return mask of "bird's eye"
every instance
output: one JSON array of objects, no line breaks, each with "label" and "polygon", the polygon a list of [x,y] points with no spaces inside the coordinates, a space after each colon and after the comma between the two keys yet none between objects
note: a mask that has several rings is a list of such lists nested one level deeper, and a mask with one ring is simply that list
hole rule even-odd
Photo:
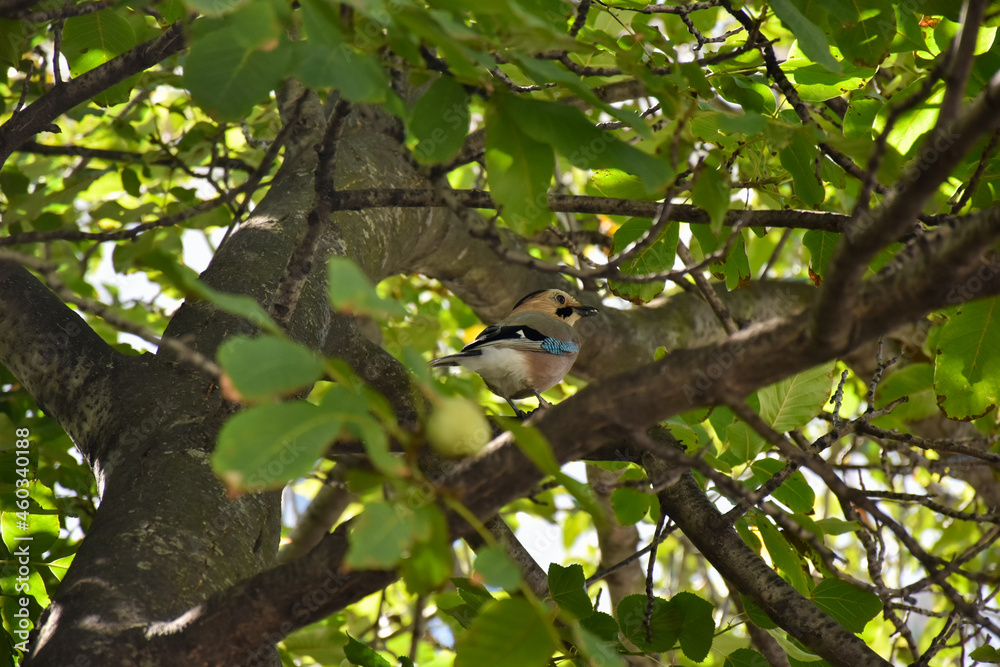
[{"label": "bird's eye", "polygon": [[565,304],[566,300],[564,296],[562,295],[557,295],[556,298],[560,305],[561,304]]}]

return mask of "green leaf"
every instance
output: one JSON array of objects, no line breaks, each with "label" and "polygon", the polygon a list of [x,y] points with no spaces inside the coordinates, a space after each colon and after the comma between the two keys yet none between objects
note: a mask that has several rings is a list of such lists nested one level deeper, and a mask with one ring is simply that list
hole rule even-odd
[{"label": "green leaf", "polygon": [[[400,564],[400,571],[409,592],[418,595],[426,595],[440,588],[448,579],[454,567],[447,523],[443,514],[432,505],[422,512],[422,521],[430,526],[426,539],[417,539],[409,548],[409,552]],[[415,496],[412,502],[430,502],[431,497]]]},{"label": "green leaf", "polygon": [[807,230],[803,237],[803,245],[809,250],[811,258],[810,263],[810,273],[816,276],[813,280],[818,284],[822,281],[827,266],[841,235],[837,233],[819,230]]},{"label": "green leaf", "polygon": [[679,606],[670,604],[667,600],[657,597],[654,600],[650,623],[652,631],[652,641],[648,641],[644,622],[646,617],[647,597],[641,594],[634,594],[622,599],[617,608],[617,615],[620,628],[623,634],[643,652],[662,652],[672,649],[679,637],[683,626],[683,612]]},{"label": "green leaf", "polygon": [[745,115],[735,117],[721,114],[718,120],[720,129],[726,132],[726,128],[734,126],[750,133],[758,133],[766,127],[767,119],[760,114],[773,114],[776,109],[774,97],[766,81],[756,75],[749,76],[740,73],[718,75],[716,82],[723,97],[744,109]]},{"label": "green leaf", "polygon": [[806,596],[809,592],[809,587],[800,557],[767,516],[762,514],[756,517],[755,523],[770,557],[776,568],[785,575],[790,584]]},{"label": "green leaf", "polygon": [[1000,652],[994,646],[984,645],[976,648],[969,653],[969,658],[975,661],[993,664],[997,664],[1000,663]]},{"label": "green leaf", "polygon": [[603,612],[595,611],[594,613],[579,621],[579,625],[603,641],[614,644],[619,644],[619,626],[617,621],[610,614]]},{"label": "green leaf", "polygon": [[220,16],[235,10],[242,5],[246,4],[246,0],[184,0],[184,5],[194,11],[202,14],[206,16]]},{"label": "green leaf", "polygon": [[256,490],[282,487],[285,483],[303,476],[310,472],[315,462],[341,431],[341,422],[333,415],[306,401],[292,401],[284,403],[255,406],[235,415],[222,427],[212,459],[212,466],[231,488],[241,490]]},{"label": "green leaf", "polygon": [[484,586],[478,584],[474,584],[467,579],[461,578],[454,578],[450,580],[456,588],[461,598],[471,607],[474,612],[478,614],[486,604],[495,599]]},{"label": "green leaf", "polygon": [[673,175],[673,171],[666,162],[645,153],[618,139],[609,132],[599,128],[580,111],[574,107],[556,103],[522,98],[503,94],[498,101],[512,118],[516,118],[520,128],[535,141],[550,145],[574,165],[582,169],[613,168],[638,176],[649,191],[655,191],[664,185]]},{"label": "green leaf", "polygon": [[435,513],[441,513],[433,504],[424,505],[414,510],[403,504],[380,502],[367,505],[355,521],[350,534],[350,543],[345,559],[347,566],[356,569],[388,569],[397,565],[415,543],[429,541],[434,535]]},{"label": "green leaf", "polygon": [[728,655],[722,667],[765,667],[769,664],[762,654],[750,649],[741,648]]},{"label": "green leaf", "polygon": [[538,231],[548,225],[551,216],[548,210],[547,193],[554,171],[554,156],[551,147],[530,137],[522,131],[516,112],[497,101],[504,97],[498,94],[487,106],[486,118],[485,159],[487,167],[487,178],[492,196],[502,208],[501,214],[508,226],[516,232],[527,235]]},{"label": "green leaf", "polygon": [[798,667],[798,663],[818,663],[822,661],[820,657],[814,653],[805,649],[789,635],[781,631],[773,630],[769,632],[779,646],[788,656],[790,660],[795,660]]},{"label": "green leaf", "polygon": [[28,25],[25,21],[10,19],[0,19],[0,33],[3,37],[0,41],[0,62],[11,67],[17,67],[28,43],[24,28]]},{"label": "green leaf", "polygon": [[825,197],[825,189],[816,174],[816,161],[819,154],[819,150],[815,142],[811,142],[803,133],[795,133],[790,144],[779,152],[780,164],[792,175],[794,192],[805,205],[814,206],[821,204]]},{"label": "green leaf", "polygon": [[[771,494],[778,500],[787,506],[794,512],[808,514],[812,512],[815,501],[815,493],[801,472],[797,470],[780,486]],[[764,484],[788,464],[776,459],[763,458],[755,461],[750,465],[754,475],[754,481],[757,486]]]},{"label": "green leaf", "polygon": [[128,20],[115,9],[108,9],[70,18],[65,21],[63,32],[62,52],[69,62],[71,72],[75,77],[105,63],[135,46],[136,42],[135,32]]},{"label": "green leaf", "polygon": [[482,576],[486,584],[511,591],[516,590],[521,580],[519,569],[511,561],[502,547],[495,546],[483,549],[478,552],[474,567]]},{"label": "green leaf", "polygon": [[847,59],[855,65],[874,68],[878,66],[889,53],[891,44],[896,36],[896,16],[892,3],[887,0],[868,0],[862,4],[838,0],[833,0],[826,6],[837,8],[832,9],[828,19],[834,41]]},{"label": "green leaf", "polygon": [[553,638],[554,631],[548,618],[531,602],[521,597],[493,601],[484,606],[465,634],[458,636],[455,645],[455,667],[480,667],[487,664],[496,667],[544,667],[557,647]]},{"label": "green leaf", "polygon": [[607,197],[628,199],[651,200],[658,200],[658,195],[647,190],[638,177],[618,169],[594,169],[593,174],[593,185],[603,195]]},{"label": "green leaf", "polygon": [[852,100],[844,118],[844,135],[850,139],[859,139],[871,140],[873,133],[873,127],[876,116],[883,106],[883,102],[876,99],[859,98]]},{"label": "green leaf", "polygon": [[[889,135],[888,144],[894,148],[902,155],[906,155],[917,146],[924,135],[931,130],[936,122],[941,103],[944,97],[945,86],[942,82],[933,87],[930,95],[920,103],[901,113]],[[918,81],[896,94],[902,99],[908,99],[914,95],[918,95],[923,85],[922,81]],[[889,112],[889,105],[884,105],[877,116],[877,127],[884,126],[885,120]]]},{"label": "green leaf", "polygon": [[360,315],[401,317],[405,315],[405,310],[396,302],[382,299],[364,273],[352,260],[340,257],[332,257],[328,265],[328,295],[333,306],[342,312]]},{"label": "green leaf", "polygon": [[727,426],[725,432],[726,440],[728,444],[728,450],[735,459],[729,463],[735,465],[744,464],[756,458],[764,449],[768,447],[768,443],[757,432],[744,422],[737,422]]},{"label": "green leaf", "polygon": [[329,47],[317,42],[296,42],[297,61],[295,65],[295,74],[308,86],[314,88],[324,88],[331,87],[339,91],[344,98],[350,101],[360,103],[381,103],[387,100],[389,89],[388,76],[378,59],[371,54],[361,52],[346,43],[334,48]]},{"label": "green leaf", "polygon": [[709,215],[711,222],[710,228],[717,237],[720,233],[725,216],[730,204],[728,182],[719,171],[707,165],[700,171],[694,186],[692,197],[693,204],[706,211]]},{"label": "green leaf", "polygon": [[879,385],[876,392],[875,407],[879,410],[900,397],[906,396],[909,400],[896,406],[889,415],[876,420],[877,424],[885,422],[893,425],[930,418],[938,413],[937,399],[934,389],[934,366],[928,363],[913,363],[893,371]]},{"label": "green leaf", "polygon": [[839,535],[857,531],[861,529],[860,523],[856,521],[847,521],[835,517],[831,518],[819,519],[815,523],[821,527],[825,534],[832,535]]},{"label": "green leaf", "polygon": [[468,132],[470,119],[469,106],[469,97],[464,88],[451,77],[444,76],[436,80],[417,102],[408,125],[410,131],[419,141],[413,152],[418,161],[425,164],[433,164],[448,161],[457,155]]},{"label": "green leaf", "polygon": [[714,612],[714,605],[701,597],[688,592],[681,592],[671,598],[670,603],[680,609],[682,617],[682,625],[679,637],[681,649],[688,658],[696,662],[702,662],[707,657],[713,643],[715,631]]},{"label": "green leaf", "polygon": [[778,627],[754,602],[742,594],[740,594],[747,617],[753,624],[762,629],[774,629]]},{"label": "green leaf", "polygon": [[199,280],[193,273],[183,275],[175,284],[182,284],[192,296],[204,298],[223,311],[243,318],[264,330],[274,335],[283,336],[284,332],[257,301],[248,295],[230,294],[215,290]]},{"label": "green leaf", "polygon": [[332,6],[319,0],[302,0],[303,25],[310,39],[296,43],[299,58],[296,67],[297,74],[307,86],[317,88],[334,87],[349,101],[367,103],[377,103],[386,101],[389,88],[389,79],[380,61],[373,54],[361,52],[345,38],[339,27],[339,19]]},{"label": "green leaf", "polygon": [[184,69],[183,81],[196,103],[209,114],[224,120],[234,120],[247,117],[255,105],[267,96],[289,73],[293,58],[293,48],[287,40],[279,40],[277,44],[269,43],[260,47],[249,47],[241,45],[238,30],[220,29],[193,38]]},{"label": "green leaf", "polygon": [[761,404],[761,416],[777,431],[781,433],[800,428],[817,416],[830,396],[834,363],[829,362],[764,388],[758,392]]},{"label": "green leaf", "polygon": [[[9,509],[5,509],[0,516],[0,533],[7,550],[12,552],[19,548],[27,547],[31,553],[33,562],[41,562],[43,553],[52,547],[58,538],[60,531],[60,524],[58,512],[50,507],[51,490],[38,480],[31,480],[26,487],[28,495],[24,498],[13,499],[14,493],[10,492],[11,499]],[[19,505],[16,501],[26,502],[26,509]],[[14,463],[16,459],[11,457],[10,462]]]},{"label": "green leaf", "polygon": [[344,648],[345,657],[354,665],[362,667],[391,667],[390,663],[375,651],[366,645],[359,642],[348,634],[348,642]]},{"label": "green leaf", "polygon": [[838,579],[823,579],[812,591],[811,599],[823,610],[853,633],[861,633],[868,622],[875,618],[882,610],[882,603],[877,595],[861,590],[849,583]]},{"label": "green leaf", "polygon": [[461,604],[453,606],[445,606],[439,601],[438,607],[441,611],[455,619],[463,628],[469,628],[477,616],[477,612],[469,604]]},{"label": "green leaf", "polygon": [[[645,275],[669,270],[673,267],[679,236],[680,222],[670,222],[660,233],[659,237],[639,252],[631,259],[621,264],[619,268],[624,274],[632,276]],[[615,295],[637,304],[647,303],[664,290],[664,281],[634,283],[615,280],[608,280],[608,286]],[[613,253],[618,254],[644,236],[651,229],[652,221],[646,218],[631,218],[616,231],[613,240]]]},{"label": "green leaf", "polygon": [[242,396],[253,399],[276,394],[284,394],[313,383],[321,377],[323,370],[323,361],[312,351],[298,343],[268,336],[253,338],[234,336],[223,343],[218,350],[218,360]]},{"label": "green leaf", "polygon": [[573,626],[574,634],[574,642],[583,657],[588,659],[587,665],[598,665],[602,667],[622,667],[627,664],[619,651],[620,643],[617,639],[617,625],[611,616],[604,614],[610,620],[614,630],[614,639],[608,639],[593,632],[581,623]]},{"label": "green leaf", "polygon": [[725,276],[727,290],[732,291],[747,286],[751,278],[751,274],[746,246],[745,230],[740,230],[736,241],[732,246],[722,265],[722,269]]},{"label": "green leaf", "polygon": [[123,189],[130,195],[134,197],[139,197],[141,194],[141,182],[138,175],[134,169],[128,168],[123,168],[121,172],[121,178]]},{"label": "green leaf", "polygon": [[835,59],[831,53],[828,41],[822,30],[799,11],[793,0],[772,0],[771,6],[777,16],[797,38],[799,47],[808,58],[833,73],[840,73],[842,69],[839,62]]},{"label": "green leaf", "polygon": [[586,591],[585,577],[582,566],[578,564],[572,564],[567,567],[563,567],[556,563],[551,563],[548,572],[548,584],[551,597],[570,618],[581,619],[588,617],[593,611],[593,605]]},{"label": "green leaf", "polygon": [[634,488],[623,487],[614,489],[611,495],[612,506],[617,522],[623,526],[629,526],[638,523],[647,513],[651,506],[651,495]]},{"label": "green leaf", "polygon": [[[796,42],[789,52],[788,58],[782,65],[784,72],[795,85],[800,97],[805,101],[819,101],[840,96],[852,91],[862,89],[878,70],[874,68],[860,67],[851,63],[841,63],[842,73],[836,73],[811,59],[804,53],[801,42]],[[841,57],[840,51],[832,46],[831,51],[837,58]]]},{"label": "green leaf", "polygon": [[890,47],[891,52],[896,53],[918,51],[928,51],[928,47],[924,38],[923,32],[920,26],[920,19],[912,7],[897,3],[894,7],[895,11],[897,31]]},{"label": "green leaf", "polygon": [[634,112],[619,108],[610,104],[603,100],[575,74],[566,69],[563,64],[548,60],[535,58],[523,57],[511,50],[510,55],[513,61],[539,84],[545,85],[551,82],[563,84],[583,99],[605,112],[617,120],[630,126],[645,138],[651,138],[652,134],[644,121]]},{"label": "green leaf", "polygon": [[996,343],[1000,338],[1000,298],[991,298],[965,304],[943,325],[937,343],[934,374],[934,385],[939,405],[949,418],[967,421],[978,418],[993,410],[1000,398],[1000,347]]},{"label": "green leaf", "polygon": [[[69,63],[71,74],[76,77],[106,63],[136,46],[137,40],[133,27],[118,9],[107,9],[95,13],[72,17],[66,20],[63,34],[62,51]],[[100,92],[96,92],[92,99],[97,105],[106,106],[122,103],[128,100],[139,74],[135,74]]]}]

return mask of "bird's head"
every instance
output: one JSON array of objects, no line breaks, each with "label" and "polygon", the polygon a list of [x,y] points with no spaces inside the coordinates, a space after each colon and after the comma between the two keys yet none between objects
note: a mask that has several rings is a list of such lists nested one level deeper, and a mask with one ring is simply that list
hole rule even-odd
[{"label": "bird's head", "polygon": [[523,297],[512,309],[511,314],[527,312],[540,312],[559,319],[572,326],[582,318],[596,315],[599,311],[595,308],[583,305],[568,293],[558,289],[548,289],[534,292]]}]

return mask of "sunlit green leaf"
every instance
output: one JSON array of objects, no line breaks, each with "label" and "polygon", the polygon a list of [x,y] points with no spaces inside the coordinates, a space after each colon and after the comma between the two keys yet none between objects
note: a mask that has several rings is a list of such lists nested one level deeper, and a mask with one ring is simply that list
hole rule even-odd
[{"label": "sunlit green leaf", "polygon": [[773,0],[771,5],[777,15],[797,37],[799,46],[808,57],[831,72],[836,73],[842,72],[840,65],[830,52],[829,44],[822,30],[812,21],[800,12],[793,0]]},{"label": "sunlit green leaf", "polygon": [[312,351],[297,343],[268,336],[253,338],[237,336],[227,340],[219,349],[219,361],[241,394],[246,397],[259,397],[271,394],[282,394],[315,382],[322,373],[322,360]]},{"label": "sunlit green leaf", "polygon": [[845,581],[837,579],[824,579],[813,589],[811,599],[822,609],[852,632],[859,633],[863,631],[867,623],[873,619],[882,611],[882,603],[877,595],[862,590]]},{"label": "sunlit green leaf", "polygon": [[[641,276],[672,270],[679,236],[680,223],[673,222],[661,229],[657,238],[649,243],[633,256],[618,266],[624,274],[631,276]],[[608,280],[608,286],[615,295],[638,304],[646,303],[663,291],[664,284],[663,280],[647,282],[629,282],[617,280]],[[643,238],[651,228],[652,221],[645,218],[631,218],[614,233],[612,252],[616,254],[622,253],[632,244]]]},{"label": "sunlit green leaf", "polygon": [[801,427],[817,415],[830,396],[832,381],[833,362],[830,362],[793,376],[760,390],[761,415],[777,432],[784,432]]},{"label": "sunlit green leaf", "polygon": [[507,555],[503,547],[495,546],[481,550],[477,555],[475,566],[476,571],[480,573],[487,584],[509,590],[515,590],[521,582],[520,572]]},{"label": "sunlit green leaf", "polygon": [[213,467],[232,489],[241,490],[252,489],[279,488],[289,481],[307,474],[315,462],[340,431],[342,423],[334,416],[314,405],[303,400],[283,403],[257,406],[236,414],[221,429],[216,449],[212,457]]},{"label": "sunlit green leaf", "polygon": [[548,664],[550,656],[556,648],[551,623],[533,603],[523,598],[511,598],[491,602],[485,605],[466,633],[457,638],[455,649],[456,653],[455,667],[477,667],[488,664],[500,667],[542,667]]},{"label": "sunlit green leaf", "polygon": [[1000,397],[1000,349],[995,343],[1000,337],[1000,299],[992,298],[965,304],[943,325],[938,342],[938,353],[935,360],[934,385],[940,406],[950,418],[968,420],[981,416],[994,409]]},{"label": "sunlit green leaf", "polygon": [[548,572],[548,584],[551,597],[570,618],[583,619],[590,615],[593,611],[593,605],[586,592],[585,579],[582,567],[577,563],[564,568],[556,563],[551,563]]}]

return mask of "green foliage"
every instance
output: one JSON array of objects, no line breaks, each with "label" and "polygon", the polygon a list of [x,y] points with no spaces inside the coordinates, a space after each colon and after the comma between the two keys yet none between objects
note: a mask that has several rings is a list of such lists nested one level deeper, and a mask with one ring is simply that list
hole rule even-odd
[{"label": "green foliage", "polygon": [[942,327],[938,342],[939,350],[934,367],[934,385],[939,404],[949,417],[964,420],[975,419],[993,410],[1000,399],[1000,352],[993,343],[1000,334],[1000,299],[987,299],[962,306]]},{"label": "green foliage", "polygon": [[555,649],[554,630],[549,619],[542,612],[535,603],[520,597],[487,602],[469,628],[456,642],[456,667],[490,664],[507,667],[541,667],[549,663],[549,658]]},{"label": "green foliage", "polygon": [[508,590],[515,590],[519,585],[521,580],[520,573],[517,568],[511,561],[502,547],[494,546],[482,550],[478,553],[475,563],[475,569],[481,575],[486,584]]},{"label": "green foliage", "polygon": [[358,266],[351,260],[335,257],[328,262],[328,292],[331,303],[338,309],[351,314],[375,316],[398,316],[404,314],[400,305],[380,297],[371,283]]},{"label": "green foliage", "polygon": [[320,378],[323,368],[322,362],[316,354],[300,344],[268,336],[253,338],[236,336],[227,340],[220,348],[218,354],[220,364],[226,371],[235,388],[243,398],[250,399],[286,394],[313,383]]},{"label": "green foliage", "polygon": [[260,405],[241,412],[228,421],[220,433],[218,444],[212,458],[213,466],[232,488],[258,490],[265,488],[281,488],[284,484],[308,473],[316,460],[341,431],[343,424],[336,414],[306,401],[292,401],[283,403]]},{"label": "green foliage", "polygon": [[549,589],[552,599],[559,605],[560,611],[570,618],[583,619],[591,615],[594,611],[593,606],[585,590],[585,579],[582,566],[575,564],[565,568],[553,562],[549,567],[548,575]]},{"label": "green foliage", "polygon": [[[632,258],[620,265],[620,269],[625,275],[638,276],[664,272],[673,268],[680,227],[680,223],[669,223],[661,230],[656,239],[645,239],[646,235],[650,232],[652,220],[643,218],[632,218],[619,227],[613,238],[613,253],[628,252],[631,245],[640,241],[644,246],[633,254]],[[662,281],[639,283],[609,280],[608,287],[615,295],[638,304],[646,303],[663,291],[664,285]]]},{"label": "green foliage", "polygon": [[441,77],[435,81],[421,97],[414,108],[408,128],[419,142],[414,149],[414,155],[420,162],[431,163],[443,162],[455,157],[462,145],[469,128],[469,97],[462,86],[449,77]]},{"label": "green foliage", "polygon": [[628,596],[619,603],[617,614],[622,634],[637,646],[646,651],[655,652],[670,650],[677,643],[688,658],[696,662],[703,662],[712,647],[715,628],[711,603],[690,593],[680,593],[669,600],[654,597],[651,611],[648,605],[646,596],[638,595]]},{"label": "green foliage", "polygon": [[867,623],[882,611],[882,603],[876,595],[863,591],[848,583],[837,579],[824,579],[812,589],[811,599],[822,609],[852,632],[859,633],[863,631]]}]

